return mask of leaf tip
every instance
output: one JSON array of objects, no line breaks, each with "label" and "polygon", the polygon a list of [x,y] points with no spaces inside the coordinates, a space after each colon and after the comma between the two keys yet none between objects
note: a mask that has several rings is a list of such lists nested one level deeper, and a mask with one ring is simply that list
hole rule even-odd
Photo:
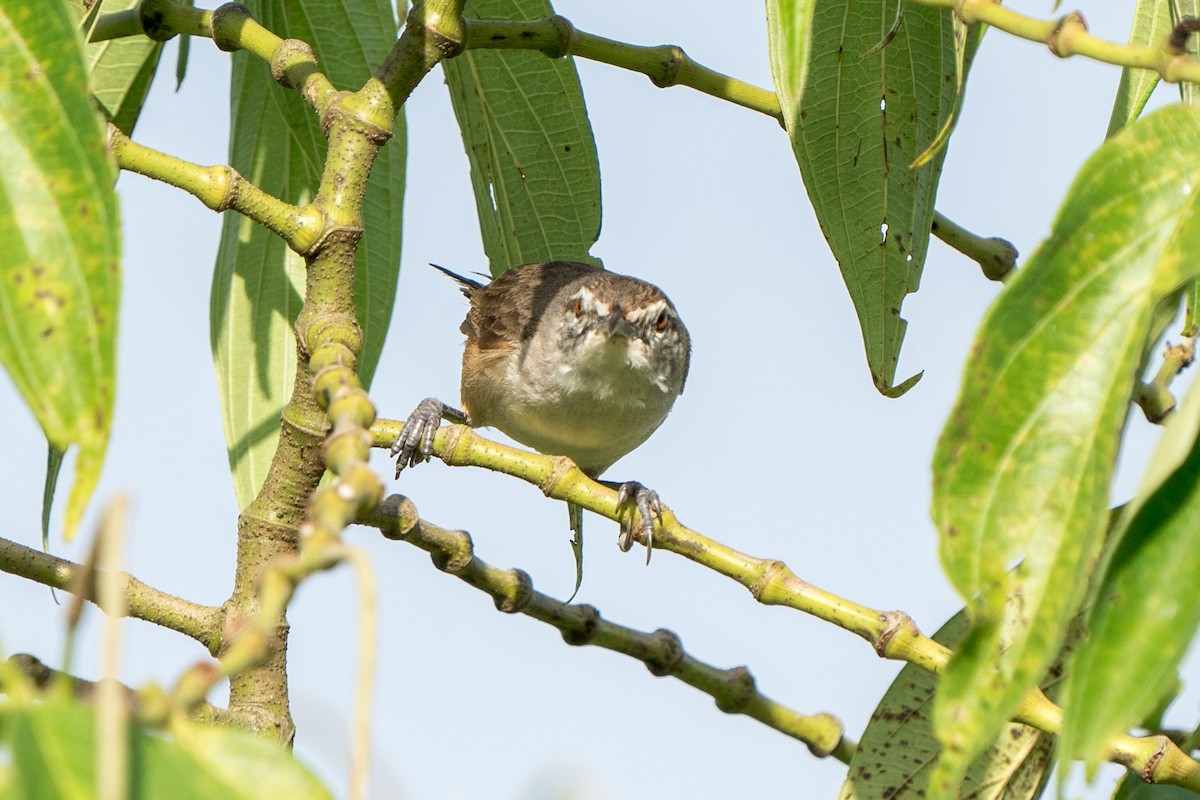
[{"label": "leaf tip", "polygon": [[890,386],[888,381],[881,380],[881,376],[873,375],[874,382],[877,389],[882,395],[890,399],[895,399],[900,397],[906,393],[916,385],[923,378],[924,371],[922,370],[899,384],[894,386]]}]

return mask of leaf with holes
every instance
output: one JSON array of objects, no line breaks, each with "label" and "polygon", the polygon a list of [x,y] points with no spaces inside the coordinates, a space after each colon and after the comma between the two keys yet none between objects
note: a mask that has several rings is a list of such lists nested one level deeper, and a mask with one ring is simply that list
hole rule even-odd
[{"label": "leaf with holes", "polygon": [[[931,707],[938,680],[934,674],[910,663],[902,669],[873,713],[850,766],[838,800],[924,800],[932,768],[940,750],[931,722]],[[958,789],[958,797],[976,800],[1030,800],[1039,796],[1052,766],[1053,737],[1028,726],[1010,722],[972,763]],[[968,627],[965,613],[961,612],[949,620],[932,638],[952,649],[961,640]]]},{"label": "leaf with holes", "polygon": [[917,289],[926,254],[936,192],[945,151],[941,147],[922,169],[908,168],[921,152],[937,140],[939,131],[952,115],[969,58],[956,49],[953,15],[949,11],[895,0],[879,3],[847,3],[834,0],[812,0],[811,4],[768,5],[772,69],[788,133],[809,196],[824,235],[838,263],[857,312],[874,385],[885,396],[900,396],[917,382],[919,373],[896,385],[895,375],[906,325],[900,310],[906,295]]}]

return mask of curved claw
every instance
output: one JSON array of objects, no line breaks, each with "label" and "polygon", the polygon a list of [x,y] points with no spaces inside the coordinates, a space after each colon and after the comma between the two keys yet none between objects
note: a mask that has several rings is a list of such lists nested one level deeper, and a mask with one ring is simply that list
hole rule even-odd
[{"label": "curved claw", "polygon": [[390,449],[391,456],[398,456],[395,474],[396,479],[405,467],[413,466],[429,459],[432,453],[433,442],[436,431],[444,417],[466,417],[462,413],[448,407],[438,399],[431,397],[422,400],[406,420],[396,441]]},{"label": "curved claw", "polygon": [[646,564],[649,564],[652,552],[654,528],[662,522],[662,505],[658,493],[635,481],[630,481],[619,485],[617,502],[618,513],[629,506],[630,513],[621,517],[618,545],[622,551],[628,551],[634,542],[635,528],[634,523],[635,509],[641,516],[646,548]]}]

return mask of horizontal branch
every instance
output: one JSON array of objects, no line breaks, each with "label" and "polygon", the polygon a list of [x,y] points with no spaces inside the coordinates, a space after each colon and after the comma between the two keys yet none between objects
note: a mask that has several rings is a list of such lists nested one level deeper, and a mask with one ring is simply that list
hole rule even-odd
[{"label": "horizontal branch", "polygon": [[773,117],[782,124],[783,118],[778,101],[773,91],[750,84],[708,68],[693,60],[677,45],[641,46],[616,41],[578,30],[571,22],[562,16],[556,15],[529,22],[466,19],[466,49],[518,49],[539,51],[551,58],[576,56],[645,74],[659,88],[682,85]]},{"label": "horizontal branch", "polygon": [[605,620],[592,605],[567,605],[534,589],[528,575],[520,570],[501,570],[475,557],[469,534],[443,529],[420,518],[412,501],[396,494],[385,499],[375,511],[359,519],[359,523],[378,528],[389,539],[409,542],[432,554],[434,565],[492,596],[498,609],[507,613],[522,613],[559,629],[568,645],[596,645],[642,661],[654,676],[671,676],[713,697],[719,709],[727,713],[746,715],[805,743],[813,754],[822,757],[831,756],[848,764],[856,745],[843,738],[841,722],[829,714],[802,715],[759,693],[753,675],[744,667],[718,669],[687,654],[675,633],[662,629],[647,634]]},{"label": "horizontal branch", "polygon": [[228,165],[201,166],[134,142],[112,124],[108,128],[110,148],[121,170],[134,172],[184,190],[215,211],[235,210],[280,236],[297,253],[304,254],[320,241],[325,231],[325,222],[320,212],[311,206],[296,206],[276,198],[260,189]]},{"label": "horizontal branch", "polygon": [[[146,621],[181,633],[197,641],[214,654],[219,646],[224,619],[223,611],[219,608],[197,604],[158,590],[122,571],[117,573],[118,578],[125,583],[126,616]],[[87,586],[83,599],[96,604],[95,588],[97,581],[80,581],[79,576],[83,566],[0,537],[0,570],[60,590],[72,592],[79,586]]]},{"label": "horizontal branch", "polygon": [[935,210],[930,232],[945,244],[979,263],[985,276],[990,280],[1005,281],[1017,266],[1018,250],[1008,241],[999,237],[982,237],[962,227]]},{"label": "horizontal branch", "polygon": [[[737,551],[684,526],[670,509],[663,507],[660,525],[655,528],[652,547],[672,552],[743,584],[758,602],[800,610],[863,637],[881,657],[911,663],[940,675],[949,661],[951,650],[921,633],[909,615],[899,611],[878,611],[832,594],[800,579],[783,561],[755,557]],[[548,497],[572,503],[613,520],[618,520],[617,491],[591,479],[567,458],[543,455],[489,441],[463,425],[440,426],[434,438],[433,453],[450,466],[478,466],[511,475],[536,485]],[[1126,767],[1148,782],[1170,783],[1200,792],[1200,766],[1165,736],[1135,737],[1121,734],[1108,742],[1105,759]],[[1055,734],[1061,729],[1063,711],[1038,689],[1027,694],[1013,720]],[[402,422],[381,419],[371,429],[376,447],[387,448],[397,439]],[[636,538],[645,543],[639,517]]]},{"label": "horizontal branch", "polygon": [[953,10],[968,24],[985,24],[1015,36],[1047,45],[1054,55],[1064,58],[1077,55],[1118,66],[1149,69],[1157,72],[1167,82],[1200,82],[1200,61],[1185,52],[1179,42],[1179,36],[1174,34],[1157,46],[1143,47],[1112,42],[1089,34],[1083,15],[1076,11],[1057,19],[1044,20],[1025,15],[1001,4],[996,0],[907,0],[911,2]]},{"label": "horizontal branch", "polygon": [[[6,663],[31,682],[32,686],[41,691],[47,691],[60,682],[65,682],[74,697],[85,702],[94,701],[101,683],[90,681],[50,667],[31,654],[18,653],[9,657]],[[130,712],[136,716],[140,716],[143,706],[158,701],[154,690],[140,691],[119,683],[120,690]],[[231,724],[224,709],[205,703],[193,710],[192,719],[212,724]],[[4,670],[0,668],[0,691],[4,691],[3,680]]]},{"label": "horizontal branch", "polygon": [[329,80],[320,70],[310,44],[299,40],[283,39],[256,21],[245,7],[235,2],[228,2],[213,10],[204,10],[178,0],[141,0],[137,5],[124,11],[100,14],[88,37],[90,43],[142,34],[155,41],[165,42],[177,35],[211,38],[218,48],[229,52],[244,50],[256,56],[268,64],[276,81],[287,88],[295,88],[306,102],[322,117],[338,94]]},{"label": "horizontal branch", "polygon": [[[658,87],[685,86],[769,116],[783,124],[783,114],[775,92],[720,73],[694,61],[678,45],[640,46],[616,41],[578,30],[567,18],[556,15],[527,22],[467,19],[465,49],[518,49],[539,52],[550,58],[576,56],[644,74]],[[978,262],[989,279],[1000,280],[1015,267],[1017,252],[1005,239],[981,237],[963,228],[936,212],[931,232],[948,245]]]}]

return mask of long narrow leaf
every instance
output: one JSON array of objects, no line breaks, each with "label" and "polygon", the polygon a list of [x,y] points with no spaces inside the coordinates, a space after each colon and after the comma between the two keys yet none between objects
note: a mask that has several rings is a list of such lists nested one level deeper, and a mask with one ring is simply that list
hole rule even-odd
[{"label": "long narrow leaf", "polygon": [[[589,253],[599,234],[601,222],[600,179],[596,149],[573,59],[552,60],[534,52],[471,50],[443,65],[468,157],[483,241],[493,276],[520,264],[556,259],[597,262]],[[555,13],[547,0],[470,0],[465,11],[470,16],[489,19],[534,20]]]},{"label": "long narrow leaf", "polygon": [[[293,386],[296,355],[292,326],[303,298],[304,263],[271,233],[231,213],[224,221],[211,298],[211,338],[230,462],[239,505],[244,507],[260,488],[278,440],[279,416]],[[311,110],[294,93],[273,82],[266,64],[240,57],[233,62],[230,162],[259,187],[292,203],[309,202],[318,187],[327,146]],[[358,365],[360,378],[369,386],[391,316],[399,267],[404,179],[405,140],[403,120],[398,118],[395,137],[380,152],[364,198],[364,232],[356,262],[355,305],[365,338]],[[257,18],[276,33],[310,42],[321,66],[336,86],[360,86],[391,45],[395,23],[388,0],[349,3],[308,0],[265,0],[250,7]]]},{"label": "long narrow leaf", "polygon": [[[847,3],[836,0],[789,1],[768,4],[769,40],[774,78],[795,156],[816,215],[856,308],[874,385],[886,396],[899,396],[917,382],[918,374],[896,385],[896,369],[906,326],[900,311],[905,295],[917,289],[926,254],[935,197],[945,150],[941,147],[920,170],[908,167],[933,142],[954,111],[961,74],[951,12],[893,0],[877,3]],[[963,67],[970,60],[960,47]]]}]

